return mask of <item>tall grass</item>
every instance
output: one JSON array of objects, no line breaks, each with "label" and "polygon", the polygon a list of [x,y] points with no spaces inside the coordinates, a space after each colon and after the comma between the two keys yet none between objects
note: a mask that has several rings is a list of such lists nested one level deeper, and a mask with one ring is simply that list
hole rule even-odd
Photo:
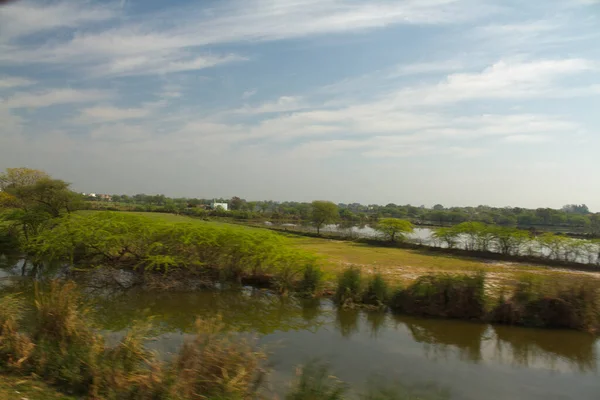
[{"label": "tall grass", "polygon": [[502,296],[492,311],[490,317],[493,322],[550,328],[567,328],[594,332],[600,330],[600,301],[597,287],[589,283],[582,283],[576,286],[565,286],[556,281],[540,278],[535,279],[526,275],[519,281],[515,290],[511,297]]},{"label": "tall grass", "polygon": [[15,297],[4,297],[0,302],[0,365],[22,373],[33,373],[48,382],[76,394],[94,399],[123,400],[162,399],[252,399],[260,388],[264,374],[261,364],[266,355],[252,341],[233,334],[224,333],[222,324],[218,321],[197,321],[197,335],[185,344],[172,362],[163,362],[145,348],[149,330],[146,325],[135,325],[115,347],[106,347],[102,338],[95,330],[88,310],[74,284],[53,281],[47,291],[36,290],[34,323],[30,335],[18,333],[18,314],[22,309],[21,304]]},{"label": "tall grass", "polygon": [[448,318],[482,319],[486,314],[485,303],[484,282],[485,278],[483,272],[474,276],[466,275],[450,275],[446,274],[421,276],[413,283],[405,289],[397,291],[391,301],[390,307],[395,311],[416,315],[450,317]]},{"label": "tall grass", "polygon": [[389,299],[390,288],[388,284],[380,273],[377,273],[370,277],[368,282],[367,287],[363,295],[363,299],[362,300],[364,304],[373,305],[373,306],[382,307],[386,304]]},{"label": "tall grass", "polygon": [[363,280],[360,268],[352,266],[343,271],[339,277],[336,291],[334,297],[336,303],[342,306],[351,306],[357,303],[360,303],[362,299],[362,294]]}]

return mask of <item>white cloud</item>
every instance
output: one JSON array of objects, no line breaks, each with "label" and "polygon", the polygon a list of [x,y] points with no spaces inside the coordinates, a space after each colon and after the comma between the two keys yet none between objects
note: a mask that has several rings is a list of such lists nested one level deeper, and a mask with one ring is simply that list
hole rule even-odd
[{"label": "white cloud", "polygon": [[104,21],[116,16],[113,6],[94,6],[86,1],[77,1],[71,0],[44,4],[28,1],[17,1],[0,8],[0,38],[6,39],[66,27],[72,28],[93,22]]},{"label": "white cloud", "polygon": [[10,109],[19,108],[39,108],[63,104],[89,102],[105,99],[111,95],[109,92],[100,90],[80,90],[68,89],[56,89],[37,92],[20,92],[13,95],[0,101],[0,108]]},{"label": "white cloud", "polygon": [[36,82],[32,80],[20,77],[8,76],[0,76],[0,90],[10,88],[24,86],[29,86],[35,84]]},{"label": "white cloud", "polygon": [[527,62],[511,62],[501,61],[479,73],[457,73],[448,76],[446,80],[438,84],[404,89],[394,95],[395,101],[407,105],[436,105],[471,100],[486,99],[530,98],[551,95],[557,91],[561,91],[562,87],[555,86],[556,81],[568,76],[597,69],[597,64],[583,59],[563,59],[561,60],[539,60]]},{"label": "white cloud", "polygon": [[133,119],[139,119],[148,116],[151,110],[150,108],[122,108],[110,106],[96,106],[83,109],[78,117],[75,118],[73,122],[80,123],[110,122],[115,121]]},{"label": "white cloud", "polygon": [[308,107],[301,96],[281,96],[277,101],[260,104],[259,106],[253,107],[247,105],[235,111],[236,113],[245,114],[254,114],[277,113],[299,110]]},{"label": "white cloud", "polygon": [[[16,27],[6,28],[14,35],[30,32],[42,14],[51,22],[40,23],[38,30],[62,27],[75,27],[86,22],[113,18],[111,29],[91,32],[77,32],[71,39],[64,42],[53,40],[40,46],[5,46],[0,53],[0,61],[13,64],[51,63],[68,66],[70,70],[79,66],[92,67],[91,72],[98,75],[108,74],[120,75],[159,74],[200,69],[226,62],[246,59],[238,55],[197,55],[202,47],[214,44],[244,41],[266,41],[379,28],[396,24],[452,24],[478,17],[492,10],[474,0],[407,0],[399,2],[380,0],[368,2],[350,2],[338,0],[296,0],[273,2],[269,0],[231,0],[222,2],[210,11],[191,6],[178,11],[167,10],[157,14],[145,16],[144,20],[116,18],[117,7],[89,8],[74,2],[66,2],[42,6],[31,3],[11,9],[17,20],[22,21],[30,14],[31,21],[26,21],[22,32]],[[178,20],[177,24],[165,27],[164,20]]]}]

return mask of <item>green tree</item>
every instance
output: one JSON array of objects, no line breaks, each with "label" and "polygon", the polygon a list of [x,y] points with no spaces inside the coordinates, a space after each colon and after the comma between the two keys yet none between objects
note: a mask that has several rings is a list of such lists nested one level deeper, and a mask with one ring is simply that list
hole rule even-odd
[{"label": "green tree", "polygon": [[0,198],[0,207],[4,210],[3,219],[8,222],[9,229],[13,229],[18,226],[27,241],[32,234],[37,234],[45,222],[81,207],[82,203],[81,196],[69,190],[69,184],[61,180],[52,179],[45,172],[26,168],[10,168],[0,175],[0,186],[2,190]]},{"label": "green tree", "polygon": [[320,234],[320,230],[323,225],[332,223],[336,222],[339,218],[339,213],[337,205],[329,201],[313,201],[312,204],[311,220],[314,224],[317,230],[317,234]]},{"label": "green tree", "polygon": [[398,239],[404,240],[405,234],[409,233],[413,231],[413,225],[409,221],[400,219],[392,218],[384,218],[379,221],[375,228],[378,231],[384,234],[388,240],[392,242]]}]

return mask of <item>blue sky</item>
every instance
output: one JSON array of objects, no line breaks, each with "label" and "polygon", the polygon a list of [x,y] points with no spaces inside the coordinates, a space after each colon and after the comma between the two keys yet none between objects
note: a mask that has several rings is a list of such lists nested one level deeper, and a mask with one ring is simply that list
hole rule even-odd
[{"label": "blue sky", "polygon": [[566,203],[584,203],[600,211],[600,156],[600,2],[593,0],[547,0],[511,1],[489,0],[353,0],[87,1],[61,1],[16,1],[0,8],[0,168],[23,166],[43,169],[70,182],[77,190],[113,193],[163,193],[170,196],[223,197],[306,201],[325,198],[338,202],[465,205],[560,206]]}]

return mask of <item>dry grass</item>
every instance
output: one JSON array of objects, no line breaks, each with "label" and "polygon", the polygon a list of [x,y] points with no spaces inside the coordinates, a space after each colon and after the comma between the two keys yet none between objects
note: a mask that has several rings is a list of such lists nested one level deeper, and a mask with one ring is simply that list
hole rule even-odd
[{"label": "dry grass", "polygon": [[578,283],[592,279],[597,280],[600,286],[600,273],[563,270],[549,267],[494,261],[484,261],[479,259],[460,257],[449,255],[428,253],[424,251],[374,246],[366,244],[324,239],[293,236],[291,240],[300,249],[312,252],[320,256],[320,263],[327,274],[325,278],[331,281],[343,270],[351,265],[360,267],[364,274],[373,274],[379,271],[391,284],[409,284],[422,275],[437,273],[461,274],[482,271],[486,273],[486,279],[487,289],[492,291],[499,290],[504,287],[513,287],[523,276],[532,275],[537,276],[541,275],[564,282]]},{"label": "dry grass", "polygon": [[42,382],[28,377],[1,375],[0,378],[0,399],[12,400],[13,399],[18,400],[22,399],[35,400],[74,400],[77,398],[62,393]]}]

